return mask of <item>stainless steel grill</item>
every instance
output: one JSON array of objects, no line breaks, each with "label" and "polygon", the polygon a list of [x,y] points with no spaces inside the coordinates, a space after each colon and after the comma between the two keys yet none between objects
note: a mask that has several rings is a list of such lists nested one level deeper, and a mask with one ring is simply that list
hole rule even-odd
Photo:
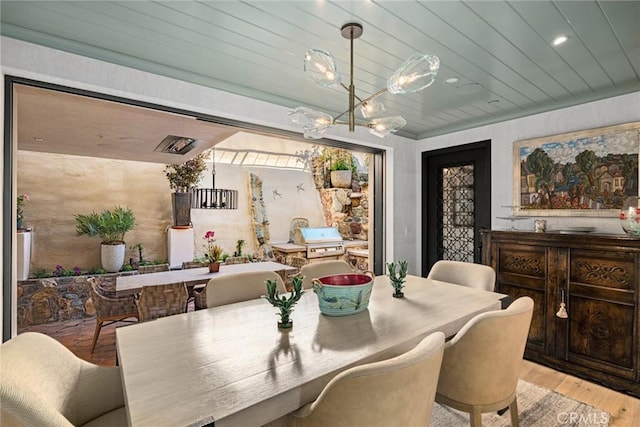
[{"label": "stainless steel grill", "polygon": [[294,233],[294,243],[300,245],[306,246],[306,256],[308,259],[339,256],[345,254],[344,244],[343,240],[337,229],[333,227],[302,227],[296,229]]}]

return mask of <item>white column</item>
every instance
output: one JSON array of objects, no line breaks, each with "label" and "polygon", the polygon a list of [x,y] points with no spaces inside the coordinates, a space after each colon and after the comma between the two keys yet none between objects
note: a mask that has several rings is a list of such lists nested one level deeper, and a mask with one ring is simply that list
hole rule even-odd
[{"label": "white column", "polygon": [[170,268],[181,268],[183,262],[193,261],[194,256],[194,232],[193,228],[183,228],[179,229],[175,228],[168,228],[167,233],[168,257],[168,261]]},{"label": "white column", "polygon": [[32,235],[31,231],[22,231],[16,233],[17,247],[17,280],[24,280],[29,279],[32,241]]}]

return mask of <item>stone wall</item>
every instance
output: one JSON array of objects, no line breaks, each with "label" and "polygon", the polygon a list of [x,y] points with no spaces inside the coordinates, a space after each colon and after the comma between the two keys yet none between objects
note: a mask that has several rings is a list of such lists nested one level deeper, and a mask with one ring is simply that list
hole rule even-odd
[{"label": "stone wall", "polygon": [[[90,298],[87,281],[90,276],[71,276],[69,277],[55,277],[43,279],[32,279],[18,282],[17,291],[17,325],[19,334],[24,328],[34,325],[95,316],[95,309]],[[123,275],[139,274],[135,272],[106,274],[99,276],[104,287],[108,290],[115,291],[116,277]]]},{"label": "stone wall", "polygon": [[339,232],[345,240],[361,240],[368,241],[369,221],[369,207],[368,186],[366,182],[361,185],[354,185],[355,189],[333,188],[327,188],[319,189],[324,214],[327,225],[337,228]]}]

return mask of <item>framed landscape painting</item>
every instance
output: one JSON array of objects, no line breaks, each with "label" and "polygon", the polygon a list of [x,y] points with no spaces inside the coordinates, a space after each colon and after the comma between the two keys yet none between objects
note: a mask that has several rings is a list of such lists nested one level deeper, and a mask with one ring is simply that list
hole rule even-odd
[{"label": "framed landscape painting", "polygon": [[618,216],[625,201],[630,197],[637,197],[639,176],[638,161],[640,149],[640,121],[624,124],[514,142],[514,214],[522,216]]}]

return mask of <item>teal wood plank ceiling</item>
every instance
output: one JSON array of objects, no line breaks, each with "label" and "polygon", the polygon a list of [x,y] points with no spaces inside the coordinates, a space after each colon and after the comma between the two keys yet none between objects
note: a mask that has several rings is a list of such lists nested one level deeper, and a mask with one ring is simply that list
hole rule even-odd
[{"label": "teal wood plank ceiling", "polygon": [[[349,20],[363,23],[364,35],[355,42],[355,83],[359,95],[367,96],[383,87],[394,70],[413,53],[433,53],[441,59],[441,68],[435,83],[423,92],[406,95],[382,95],[388,114],[404,116],[408,124],[398,133],[409,138],[422,138],[573,105],[640,90],[640,1],[140,1],[1,1],[0,6],[0,31],[2,35],[290,107],[303,105],[336,115],[347,109],[347,93],[318,86],[306,77],[302,68],[304,51],[312,47],[332,52],[346,81],[349,68],[349,43],[340,34],[339,28]],[[553,48],[551,41],[561,33],[570,36],[567,43]],[[457,83],[445,84],[448,77],[458,77]]]}]

